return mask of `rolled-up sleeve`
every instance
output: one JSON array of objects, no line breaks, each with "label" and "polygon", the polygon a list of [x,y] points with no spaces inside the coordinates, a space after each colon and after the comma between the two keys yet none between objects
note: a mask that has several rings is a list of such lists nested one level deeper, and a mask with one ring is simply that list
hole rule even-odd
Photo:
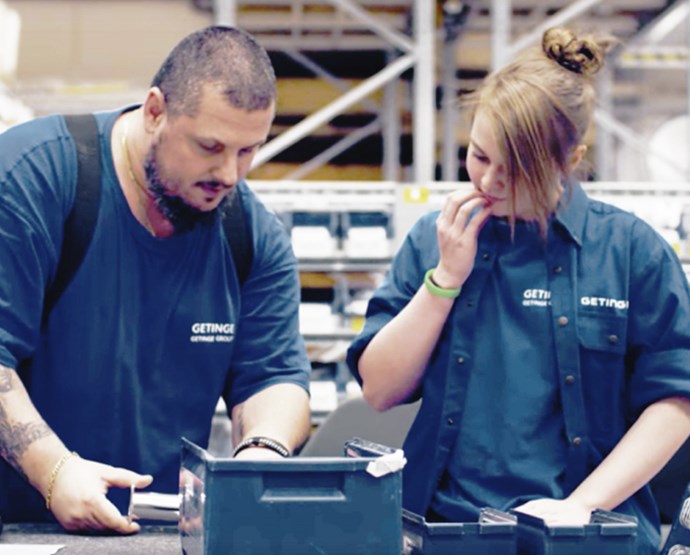
[{"label": "rolled-up sleeve", "polygon": [[365,323],[361,332],[353,341],[347,352],[347,365],[355,378],[361,385],[362,381],[358,368],[359,359],[373,337],[407,305],[420,287],[426,270],[436,265],[439,257],[437,244],[435,222],[439,212],[431,212],[417,221],[408,234],[392,261],[391,266],[381,286],[374,293],[368,303]]},{"label": "rolled-up sleeve", "polygon": [[669,245],[644,225],[638,225],[635,231],[636,243],[633,249],[633,268],[640,267],[640,271],[632,273],[631,288],[635,296],[631,299],[629,329],[629,341],[634,359],[629,388],[629,405],[634,414],[638,414],[651,403],[669,397],[690,397],[690,290],[687,279],[675,254]]}]

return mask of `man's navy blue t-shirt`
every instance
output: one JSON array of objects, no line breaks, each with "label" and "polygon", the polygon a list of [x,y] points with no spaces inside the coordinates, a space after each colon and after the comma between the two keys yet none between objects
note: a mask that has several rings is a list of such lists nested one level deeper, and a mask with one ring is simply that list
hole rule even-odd
[{"label": "man's navy blue t-shirt", "polygon": [[[102,162],[102,194],[95,233],[82,264],[41,329],[43,295],[55,271],[59,257],[64,221],[73,203],[76,180],[76,153],[62,117],[52,115],[9,130],[0,136],[0,363],[20,370],[36,408],[69,449],[89,459],[154,475],[154,491],[177,492],[181,436],[203,446],[207,445],[212,417],[221,395],[230,409],[268,385],[289,382],[308,389],[309,364],[298,328],[299,278],[288,234],[277,217],[266,208],[242,181],[236,188],[242,199],[253,244],[253,265],[241,293],[232,258],[219,216],[197,225],[190,231],[162,239],[151,236],[131,213],[116,177],[109,138],[119,111],[97,114]],[[4,518],[36,518],[46,510],[40,496],[6,467],[12,493],[0,495]]]}]

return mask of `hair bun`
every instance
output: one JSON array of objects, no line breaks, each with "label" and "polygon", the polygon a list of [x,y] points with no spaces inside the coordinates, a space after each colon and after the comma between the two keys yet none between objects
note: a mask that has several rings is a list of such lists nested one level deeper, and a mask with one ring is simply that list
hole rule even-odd
[{"label": "hair bun", "polygon": [[542,40],[542,47],[545,54],[566,69],[575,73],[588,76],[596,74],[604,64],[604,57],[612,43],[609,39],[599,40],[590,35],[580,38],[571,30],[561,27],[554,27],[544,32]]}]

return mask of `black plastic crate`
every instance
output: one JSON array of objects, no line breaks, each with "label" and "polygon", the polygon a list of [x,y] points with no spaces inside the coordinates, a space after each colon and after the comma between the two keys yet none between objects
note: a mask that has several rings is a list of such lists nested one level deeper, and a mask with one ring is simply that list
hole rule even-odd
[{"label": "black plastic crate", "polygon": [[191,442],[183,440],[182,452],[180,530],[183,552],[187,555],[226,555],[234,553],[245,555],[307,555],[311,554],[348,555],[357,554],[400,555],[402,547],[402,526],[401,517],[402,476],[399,470],[375,477],[367,471],[374,458],[318,457],[291,458],[273,461],[248,461],[215,458]]},{"label": "black plastic crate", "polygon": [[592,555],[596,554],[617,555],[636,555],[637,521],[635,517],[607,511],[594,510],[589,524],[578,526],[549,526],[541,519],[515,511],[511,511],[517,518],[517,555]]},{"label": "black plastic crate", "polygon": [[490,509],[483,509],[477,522],[458,523],[448,522],[428,522],[421,516],[403,509],[403,555],[516,555],[516,529],[515,518],[510,514]]}]

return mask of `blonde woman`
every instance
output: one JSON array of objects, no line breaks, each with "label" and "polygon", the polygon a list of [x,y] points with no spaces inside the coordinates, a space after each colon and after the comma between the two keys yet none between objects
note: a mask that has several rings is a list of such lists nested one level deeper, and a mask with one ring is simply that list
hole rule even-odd
[{"label": "blonde woman", "polygon": [[657,509],[647,484],[690,434],[690,298],[685,276],[674,252],[658,234],[635,216],[589,198],[572,175],[586,153],[584,140],[595,102],[592,77],[602,66],[610,41],[555,28],[544,33],[543,44],[487,78],[474,98],[467,168],[475,191],[451,193],[441,211],[424,216],[413,227],[393,261],[389,274],[369,303],[366,325],[348,353],[348,362],[371,406],[381,410],[422,397],[421,407],[404,445],[408,460],[404,482],[404,507],[435,521],[473,521],[483,506],[520,510],[554,523],[586,524],[593,509],[616,510],[639,518],[639,553],[655,553],[659,542]]}]

